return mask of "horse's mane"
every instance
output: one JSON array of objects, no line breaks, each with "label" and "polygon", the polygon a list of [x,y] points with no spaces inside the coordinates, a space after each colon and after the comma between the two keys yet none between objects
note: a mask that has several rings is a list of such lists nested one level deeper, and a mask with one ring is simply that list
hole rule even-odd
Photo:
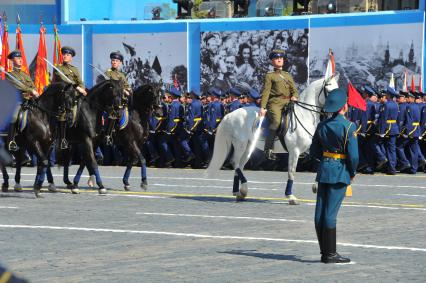
[{"label": "horse's mane", "polygon": [[41,96],[42,97],[46,95],[49,95],[56,94],[64,89],[68,84],[69,83],[61,82],[54,82],[47,86],[46,88],[43,92]]}]

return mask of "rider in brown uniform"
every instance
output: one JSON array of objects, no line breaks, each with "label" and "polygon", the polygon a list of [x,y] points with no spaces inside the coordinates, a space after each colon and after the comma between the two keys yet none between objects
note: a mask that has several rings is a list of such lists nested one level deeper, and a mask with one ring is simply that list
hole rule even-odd
[{"label": "rider in brown uniform", "polygon": [[265,116],[267,114],[270,121],[269,128],[269,132],[266,138],[264,151],[266,159],[275,160],[276,156],[273,152],[273,148],[275,136],[281,121],[282,112],[286,105],[291,101],[296,101],[298,98],[298,93],[292,76],[288,73],[282,70],[284,62],[284,50],[274,50],[270,53],[269,58],[275,70],[266,74],[265,79],[264,88],[262,94],[260,116]]}]

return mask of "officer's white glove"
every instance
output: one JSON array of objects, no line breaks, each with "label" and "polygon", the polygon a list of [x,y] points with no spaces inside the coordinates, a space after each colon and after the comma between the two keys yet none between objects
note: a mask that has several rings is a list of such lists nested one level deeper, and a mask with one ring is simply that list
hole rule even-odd
[{"label": "officer's white glove", "polygon": [[266,114],[267,110],[265,108],[261,108],[259,112],[259,116],[262,117],[264,117]]},{"label": "officer's white glove", "polygon": [[38,97],[39,97],[39,93],[35,90],[32,90],[32,92],[33,96]]},{"label": "officer's white glove", "polygon": [[76,87],[77,91],[78,91],[85,96],[87,96],[87,94],[86,90],[79,86]]},{"label": "officer's white glove", "polygon": [[386,137],[385,136],[385,134],[380,134],[379,136],[382,138]]},{"label": "officer's white glove", "polygon": [[365,133],[361,133],[359,134],[361,137],[365,137],[367,135]]},{"label": "officer's white glove", "polygon": [[401,135],[405,138],[408,138],[408,135],[405,134]]}]

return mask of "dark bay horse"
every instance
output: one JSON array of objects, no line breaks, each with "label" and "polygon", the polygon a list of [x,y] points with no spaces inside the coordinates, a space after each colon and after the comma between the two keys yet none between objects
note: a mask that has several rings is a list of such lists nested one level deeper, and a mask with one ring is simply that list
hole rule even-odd
[{"label": "dark bay horse", "polygon": [[[40,97],[36,100],[31,100],[24,103],[22,112],[23,117],[19,124],[23,127],[17,134],[15,139],[20,149],[14,154],[16,161],[15,184],[15,191],[21,191],[20,179],[21,171],[21,163],[26,150],[37,157],[37,173],[33,187],[36,197],[40,197],[40,191],[47,172],[50,185],[48,190],[54,192],[57,190],[53,184],[53,178],[48,165],[48,158],[50,153],[53,140],[52,136],[53,122],[57,115],[59,107],[66,108],[67,101],[71,101],[71,98],[75,96],[75,90],[71,85],[63,83],[54,83],[49,85]],[[5,182],[2,187],[2,191],[7,191],[8,183],[8,177],[6,169],[2,168]]]},{"label": "dark bay horse", "polygon": [[[67,129],[67,138],[71,146],[78,145],[82,152],[82,161],[87,167],[90,175],[95,175],[98,188],[100,194],[106,194],[106,190],[102,182],[94,152],[94,148],[98,145],[102,138],[101,131],[101,125],[102,117],[104,112],[111,113],[111,111],[118,111],[121,104],[121,100],[123,93],[123,87],[120,82],[113,80],[106,80],[99,83],[89,90],[87,97],[82,97],[76,98],[78,102],[78,109],[75,121],[72,126]],[[71,150],[58,150],[59,160],[64,167],[64,171],[63,180],[72,193],[79,194],[78,183],[74,184],[69,181],[69,167],[71,159]]]}]

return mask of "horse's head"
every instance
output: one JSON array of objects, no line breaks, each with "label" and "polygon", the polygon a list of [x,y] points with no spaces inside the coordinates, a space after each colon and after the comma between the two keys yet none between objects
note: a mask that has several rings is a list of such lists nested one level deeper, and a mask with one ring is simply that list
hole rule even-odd
[{"label": "horse's head", "polygon": [[328,93],[337,88],[338,88],[339,74],[337,71],[336,73],[329,78],[323,81],[322,87],[320,91],[319,92],[318,98],[318,102],[321,107],[325,105],[325,101],[328,95]]},{"label": "horse's head", "polygon": [[103,110],[117,110],[121,107],[122,103],[122,99],[124,90],[124,86],[123,83],[117,80],[104,80],[94,86],[90,91],[89,96],[96,101],[96,104]]},{"label": "horse's head", "polygon": [[54,111],[61,110],[71,109],[77,94],[77,91],[73,85],[63,82],[57,82],[49,85],[40,97],[39,102],[46,110]]},{"label": "horse's head", "polygon": [[147,85],[144,85],[138,88],[134,93],[134,106],[138,111],[143,112],[154,112],[154,115],[159,116],[163,116],[163,110],[161,106],[161,94],[160,85],[156,84],[151,84]]}]

